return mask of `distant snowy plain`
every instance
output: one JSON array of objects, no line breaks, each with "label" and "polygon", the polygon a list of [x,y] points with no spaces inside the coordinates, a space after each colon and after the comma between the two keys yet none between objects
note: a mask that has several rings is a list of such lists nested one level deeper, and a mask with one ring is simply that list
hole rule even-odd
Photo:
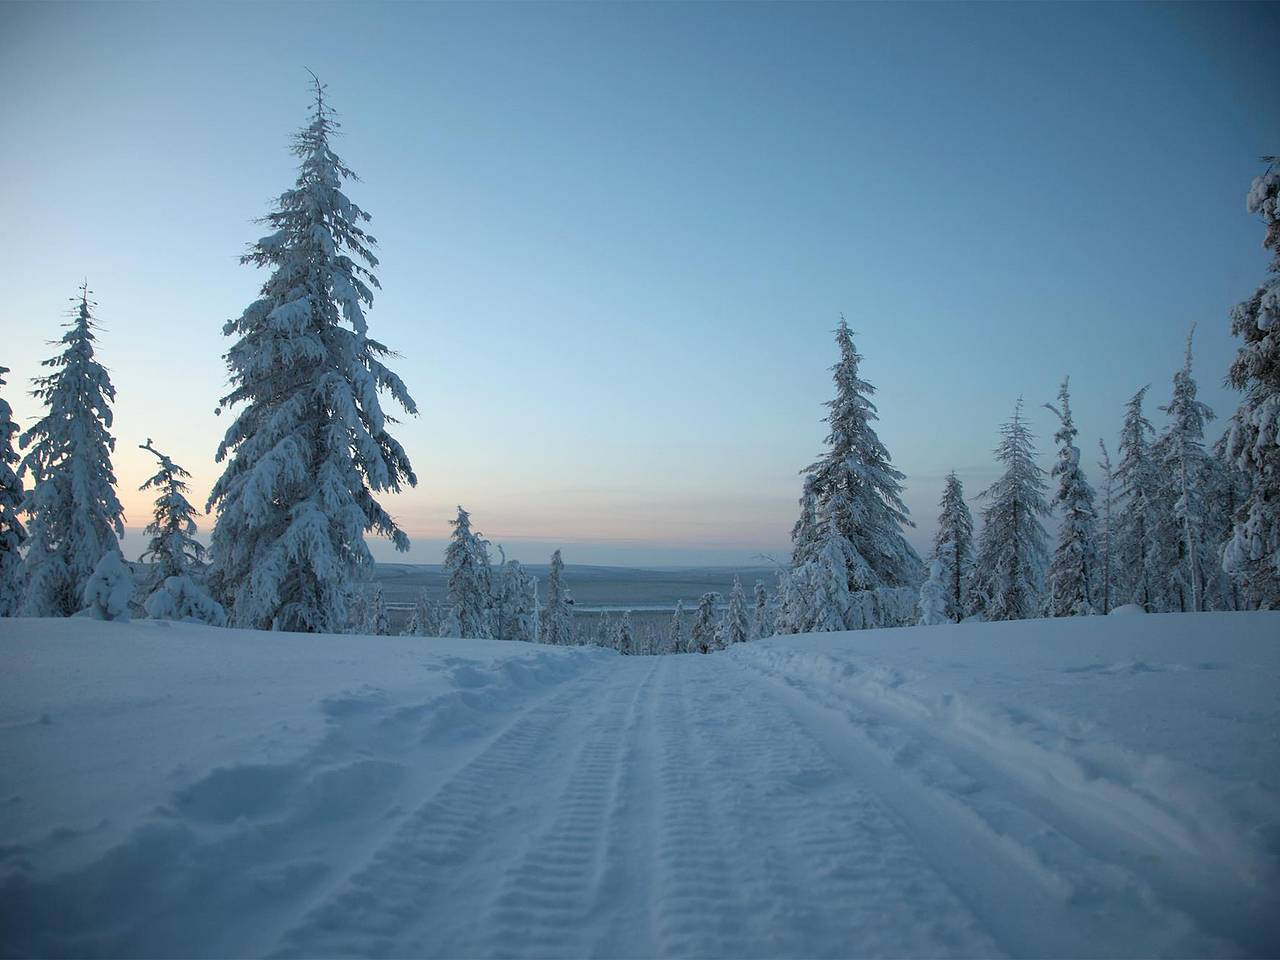
[{"label": "distant snowy plain", "polygon": [[1278,956],[1280,942],[1280,613],[1232,613],[1027,621],[773,638],[708,656],[620,657],[609,651],[486,641],[267,634],[155,622],[0,620],[0,954],[7,956],[1080,956]]}]

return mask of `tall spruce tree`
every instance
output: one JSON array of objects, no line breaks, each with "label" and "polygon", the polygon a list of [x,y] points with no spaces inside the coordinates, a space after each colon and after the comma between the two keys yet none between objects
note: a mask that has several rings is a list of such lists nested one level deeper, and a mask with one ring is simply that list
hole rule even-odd
[{"label": "tall spruce tree", "polygon": [[975,566],[974,591],[977,610],[988,620],[1010,620],[1037,617],[1042,610],[1047,536],[1041,521],[1050,512],[1044,497],[1046,486],[1043,470],[1035,463],[1034,439],[1021,416],[1022,401],[1019,397],[1012,419],[1002,427],[1002,439],[994,454],[1005,467],[1003,476],[979,496],[989,503],[983,511],[983,527],[980,535]]},{"label": "tall spruce tree", "polygon": [[1203,609],[1204,569],[1212,562],[1213,548],[1205,541],[1206,515],[1205,491],[1212,468],[1203,443],[1205,423],[1214,417],[1213,411],[1197,398],[1197,385],[1192,373],[1192,347],[1193,327],[1187,338],[1183,367],[1174,374],[1172,401],[1161,409],[1169,418],[1168,428],[1153,447],[1152,456],[1159,469],[1156,518],[1149,550],[1152,569],[1161,571],[1158,609],[1197,612]]},{"label": "tall spruce tree", "polygon": [[1115,576],[1114,567],[1114,514],[1115,492],[1114,475],[1111,458],[1104,442],[1099,438],[1100,459],[1098,466],[1102,472],[1103,482],[1101,494],[1102,512],[1098,540],[1099,566],[1097,591],[1101,614],[1107,615],[1111,609],[1114,593]]},{"label": "tall spruce tree", "polygon": [[953,470],[946,479],[940,505],[938,528],[934,540],[933,559],[941,564],[946,617],[959,623],[970,611],[970,586],[973,573],[973,518],[964,497],[963,485]]},{"label": "tall spruce tree", "polygon": [[454,528],[445,554],[444,569],[447,580],[446,604],[448,608],[443,636],[478,639],[491,639],[495,628],[492,606],[492,575],[487,541],[479,533],[472,530],[469,513],[459,506],[457,516],[451,524]]},{"label": "tall spruce tree", "polygon": [[1058,481],[1052,504],[1061,514],[1057,543],[1049,568],[1049,615],[1055,617],[1086,615],[1094,612],[1097,571],[1096,516],[1095,496],[1081,466],[1079,448],[1074,444],[1077,433],[1070,407],[1069,378],[1063,378],[1058,397],[1058,405],[1044,404],[1059,418],[1059,428],[1055,434],[1059,455],[1050,475]]},{"label": "tall spruce tree", "polygon": [[152,520],[143,531],[151,538],[140,559],[153,565],[150,584],[144,608],[151,618],[202,623],[217,626],[226,626],[226,612],[210,594],[204,582],[205,564],[205,548],[196,538],[196,509],[187,499],[189,472],[154,447],[150,438],[140,447],[155,456],[159,462],[158,471],[141,485],[140,490],[157,493]]},{"label": "tall spruce tree", "polygon": [[1143,413],[1143,403],[1149,386],[1144,386],[1127,402],[1119,442],[1119,460],[1114,475],[1117,499],[1114,553],[1117,571],[1118,604],[1135,604],[1150,612],[1154,610],[1157,576],[1150,567],[1151,543],[1156,510],[1155,497],[1158,475],[1152,456],[1153,426]]},{"label": "tall spruce tree", "polygon": [[552,555],[548,583],[546,604],[541,613],[541,642],[556,645],[568,645],[575,642],[572,619],[573,613],[573,601],[563,579],[564,566],[560,550],[556,549]]},{"label": "tall spruce tree", "polygon": [[387,430],[396,421],[383,412],[379,392],[386,392],[410,415],[417,409],[402,380],[382,363],[391,351],[369,336],[365,313],[373,301],[374,240],[362,227],[371,218],[342,192],[343,182],[356,177],[329,146],[338,124],[317,79],[310,123],[294,138],[293,153],[301,160],[295,186],[281,195],[264,221],[273,231],[256,242],[241,262],[272,269],[257,301],[223,327],[226,335],[238,338],[226,355],[232,390],[220,400],[219,409],[243,406],[218,448],[217,460],[228,464],[210,494],[209,507],[218,511],[211,543],[216,585],[238,626],[308,632],[342,632],[349,620],[348,605],[373,561],[364,538],[369,531],[391,539],[398,550],[408,549],[408,538],[374,496],[417,484],[407,454]]},{"label": "tall spruce tree", "polygon": [[[21,550],[28,537],[20,516],[24,494],[22,482],[14,468],[21,458],[14,449],[13,440],[20,429],[13,419],[10,404],[0,396],[0,616],[13,616],[19,611],[21,602]],[[4,375],[10,371],[7,367],[0,367],[0,388],[5,385]]]},{"label": "tall spruce tree", "polygon": [[[858,375],[862,356],[857,352],[847,323],[842,316],[834,336],[841,356],[832,369],[837,396],[829,402],[827,452],[804,471],[816,501],[816,527],[825,528],[829,517],[834,517],[840,535],[846,539],[856,559],[848,565],[850,592],[881,587],[918,586],[924,572],[920,559],[904,537],[903,528],[912,525],[901,497],[903,475],[892,466],[890,455],[871,424],[879,417],[870,398],[876,389]],[[794,545],[801,563],[809,559],[801,539]],[[818,536],[825,540],[829,537],[829,529],[818,529]],[[798,535],[805,518],[803,514],[797,526]]]},{"label": "tall spruce tree", "polygon": [[42,364],[53,372],[34,380],[33,396],[45,404],[47,413],[23,434],[19,443],[27,451],[18,470],[19,477],[29,474],[33,484],[24,501],[29,539],[22,572],[27,586],[21,610],[28,616],[69,616],[79,611],[86,586],[106,553],[119,550],[119,537],[123,535],[123,511],[116,494],[116,481],[111,460],[116,442],[110,433],[115,392],[107,372],[94,354],[94,323],[86,284],[77,298],[74,316],[61,340],[62,352]]},{"label": "tall spruce tree", "polygon": [[1261,216],[1265,227],[1263,246],[1273,253],[1266,279],[1253,295],[1232,311],[1232,333],[1242,341],[1228,372],[1228,382],[1244,396],[1232,419],[1226,452],[1244,476],[1248,494],[1235,515],[1231,538],[1223,554],[1223,563],[1240,587],[1245,605],[1263,609],[1280,609],[1280,157],[1264,157],[1268,169],[1253,181],[1247,200],[1248,212]]}]

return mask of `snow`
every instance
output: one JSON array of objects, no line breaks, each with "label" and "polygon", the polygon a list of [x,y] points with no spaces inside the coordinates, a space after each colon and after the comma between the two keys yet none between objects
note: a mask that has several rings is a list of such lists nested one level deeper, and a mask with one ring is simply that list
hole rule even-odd
[{"label": "snow", "polygon": [[1227,613],[1074,618],[777,637],[702,656],[624,657],[599,649],[474,640],[263,633],[159,622],[0,619],[0,955],[375,956],[1197,956],[1276,955],[1280,929],[1272,915],[1280,849],[1280,613]]}]

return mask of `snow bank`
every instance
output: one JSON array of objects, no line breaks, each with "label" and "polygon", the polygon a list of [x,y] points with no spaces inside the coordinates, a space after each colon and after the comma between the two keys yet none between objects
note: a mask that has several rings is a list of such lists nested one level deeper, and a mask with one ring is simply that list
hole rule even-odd
[{"label": "snow bank", "polygon": [[487,641],[256,633],[158,621],[0,620],[0,955],[211,956],[272,955],[808,956],[827,955],[1275,955],[1280,946],[1274,910],[1280,835],[1280,614],[1203,614],[970,624],[772,638],[708,656],[621,657],[606,651]]}]

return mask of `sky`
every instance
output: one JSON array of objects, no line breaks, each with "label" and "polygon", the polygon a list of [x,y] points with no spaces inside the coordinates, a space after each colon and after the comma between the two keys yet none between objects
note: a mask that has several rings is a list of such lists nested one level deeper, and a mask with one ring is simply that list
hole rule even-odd
[{"label": "sky", "polygon": [[1157,427],[1192,323],[1200,394],[1219,414],[1213,437],[1238,402],[1222,380],[1234,351],[1228,312],[1263,280],[1267,258],[1244,196],[1265,155],[1280,153],[1280,6],[1217,4],[136,4],[4,4],[0,11],[0,220],[9,228],[0,273],[6,395],[24,425],[39,411],[25,391],[84,278],[98,300],[99,352],[117,385],[115,466],[130,527],[147,522],[148,437],[192,472],[201,503],[219,472],[213,455],[230,419],[213,411],[226,386],[222,324],[250,304],[265,276],[237,258],[265,230],[254,223],[296,176],[288,137],[307,120],[309,69],[322,76],[344,127],[335,148],[361,178],[347,193],[373,216],[382,289],[369,316],[372,334],[393,348],[420,412],[397,427],[420,483],[386,502],[416,544],[406,560],[435,564],[457,503],[511,556],[536,562],[561,545],[569,562],[647,565],[735,563],[785,554],[804,467],[822,451],[835,323],[848,316],[881,412],[877,428],[903,473],[918,548],[931,540],[943,476],[954,468],[972,497],[998,475],[990,453],[1020,394],[1050,466],[1054,415],[1042,408],[1068,374],[1085,462],[1092,469],[1099,437],[1114,447],[1124,401],[1148,382]]}]

